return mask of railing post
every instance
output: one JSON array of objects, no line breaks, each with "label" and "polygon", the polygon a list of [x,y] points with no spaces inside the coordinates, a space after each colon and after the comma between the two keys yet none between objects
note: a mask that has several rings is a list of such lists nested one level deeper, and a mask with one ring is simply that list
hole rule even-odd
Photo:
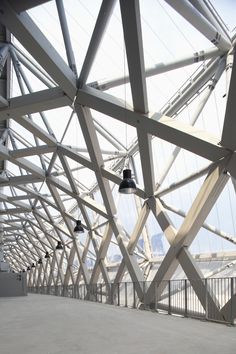
[{"label": "railing post", "polygon": [[100,288],[101,298],[100,296],[101,304],[103,299],[102,294],[102,283],[100,283]]},{"label": "railing post", "polygon": [[168,314],[171,314],[171,280],[168,280]]},{"label": "railing post", "polygon": [[111,300],[111,283],[107,282],[109,283],[106,283],[106,303],[109,304],[110,304]]},{"label": "railing post", "polygon": [[110,304],[113,305],[113,301],[114,291],[114,283],[111,283],[110,286],[111,286],[110,289]]},{"label": "railing post", "polygon": [[87,287],[89,287],[89,301],[93,301],[93,284],[88,284]]},{"label": "railing post", "polygon": [[205,318],[208,319],[208,282],[206,277],[205,280]]},{"label": "railing post", "polygon": [[117,283],[117,305],[120,306],[120,283]]},{"label": "railing post", "polygon": [[127,307],[127,282],[125,282],[125,307]]},{"label": "railing post", "polygon": [[157,305],[158,301],[157,296],[157,282],[155,282],[154,291],[154,310],[157,311]]},{"label": "railing post", "polygon": [[76,286],[76,299],[80,298],[79,297],[79,286],[76,282],[75,288]]},{"label": "railing post", "polygon": [[136,301],[135,288],[135,282],[133,282],[133,308],[136,308]]},{"label": "railing post", "polygon": [[230,285],[231,293],[231,324],[234,325],[234,305],[233,301],[234,293],[234,279],[232,276]]},{"label": "railing post", "polygon": [[146,290],[145,281],[143,281],[143,308],[145,311],[146,307],[146,298],[145,294]]},{"label": "railing post", "polygon": [[185,302],[185,307],[184,316],[187,317],[188,315],[188,306],[187,291],[187,279],[185,279],[184,282],[184,286]]},{"label": "railing post", "polygon": [[94,287],[95,285],[95,302],[98,302],[98,290],[97,283],[95,283]]}]

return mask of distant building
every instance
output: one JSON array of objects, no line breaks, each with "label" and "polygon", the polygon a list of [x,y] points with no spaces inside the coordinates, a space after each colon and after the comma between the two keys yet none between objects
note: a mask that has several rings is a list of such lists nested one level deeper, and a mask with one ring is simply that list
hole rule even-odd
[{"label": "distant building", "polygon": [[157,234],[156,234],[151,237],[151,242],[153,251],[153,255],[156,256],[161,256],[165,254],[163,244],[162,237],[163,239],[163,234],[161,233]]}]

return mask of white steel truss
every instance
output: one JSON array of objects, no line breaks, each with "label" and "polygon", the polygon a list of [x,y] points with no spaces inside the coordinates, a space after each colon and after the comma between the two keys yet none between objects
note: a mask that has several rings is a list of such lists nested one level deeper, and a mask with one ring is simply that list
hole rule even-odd
[{"label": "white steel truss", "polygon": [[[74,51],[65,1],[29,1],[1,0],[0,5],[0,73],[1,77],[0,96],[0,156],[1,164],[0,187],[0,222],[4,240],[5,259],[9,261],[14,271],[20,271],[35,262],[37,268],[31,268],[28,273],[28,285],[34,287],[55,285],[84,284],[88,287],[103,282],[109,295],[116,291],[112,284],[120,283],[124,279],[134,282],[139,302],[152,307],[157,293],[161,299],[167,281],[173,278],[179,265],[189,280],[202,306],[206,307],[205,297],[207,292],[209,310],[220,320],[228,317],[236,295],[222,305],[203,280],[205,276],[191,251],[191,245],[202,229],[235,246],[236,235],[213,225],[206,220],[228,184],[232,182],[235,189],[236,170],[235,121],[236,62],[234,58],[235,36],[230,34],[209,1],[165,0],[170,6],[208,40],[208,48],[198,48],[197,52],[164,62],[156,59],[157,64],[153,67],[145,65],[145,40],[143,34],[142,2],[138,0],[100,0],[100,6],[84,59],[80,66]],[[89,82],[89,78],[95,64],[97,55],[109,28],[109,22],[114,20],[113,14],[117,7],[120,12],[124,54],[124,67],[127,60],[127,73],[110,79]],[[159,110],[151,113],[148,79],[159,78],[161,74],[174,72],[198,64],[197,68],[177,91]],[[43,7],[54,3],[63,40],[66,62],[31,16],[31,10],[37,6]],[[214,94],[221,80],[225,80],[227,102],[220,131],[220,138],[197,124]],[[171,169],[178,165],[183,152],[207,162],[181,179],[167,182]],[[188,186],[195,181],[199,181],[198,189],[188,208],[181,210],[178,205],[171,205],[165,197]],[[137,184],[137,194],[122,201],[116,190],[122,179],[122,171],[128,164],[133,171]],[[151,242],[150,219],[153,227],[161,231],[169,245],[158,268]],[[135,215],[135,221],[126,226],[122,221],[120,209],[125,203]],[[167,147],[168,159],[161,170],[157,171],[157,156],[162,152],[156,145],[160,143]],[[127,144],[117,131],[119,125],[133,130],[135,138]],[[84,236],[75,236],[74,229],[77,218],[81,220],[85,231]],[[188,121],[181,116],[196,100],[200,99]],[[116,93],[120,87],[130,89],[130,102]],[[77,141],[72,139],[73,127],[77,127],[81,135]],[[115,249],[120,262],[111,261],[111,247]],[[61,254],[55,251],[57,241],[61,241],[63,248]],[[176,226],[172,218],[173,214],[184,219]],[[64,143],[69,130],[71,135],[71,144]],[[232,263],[229,251],[224,258]],[[45,251],[51,257],[44,261]],[[49,115],[56,110],[57,118]],[[148,281],[148,287],[143,287],[143,281]],[[61,139],[57,138],[60,124]],[[39,258],[44,259],[42,264],[37,264]],[[13,94],[16,85],[18,94]],[[226,269],[224,264],[219,270]]]}]

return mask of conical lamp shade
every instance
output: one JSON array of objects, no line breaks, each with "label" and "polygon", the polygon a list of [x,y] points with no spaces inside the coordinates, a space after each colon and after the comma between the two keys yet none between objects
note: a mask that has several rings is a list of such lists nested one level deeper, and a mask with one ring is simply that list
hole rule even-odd
[{"label": "conical lamp shade", "polygon": [[62,250],[63,249],[63,245],[62,245],[61,241],[57,241],[56,251],[57,250]]},{"label": "conical lamp shade", "polygon": [[49,253],[50,252],[46,251],[45,256],[44,258],[49,259],[50,257]]},{"label": "conical lamp shade", "polygon": [[130,169],[126,169],[124,170],[123,171],[123,179],[121,183],[120,184],[119,188],[119,192],[123,194],[129,194],[136,193],[136,185],[134,181],[131,177],[131,171]]},{"label": "conical lamp shade", "polygon": [[76,223],[76,227],[75,225],[74,232],[77,233],[83,233],[84,231],[84,229],[82,225],[81,224],[81,220],[77,220]]}]

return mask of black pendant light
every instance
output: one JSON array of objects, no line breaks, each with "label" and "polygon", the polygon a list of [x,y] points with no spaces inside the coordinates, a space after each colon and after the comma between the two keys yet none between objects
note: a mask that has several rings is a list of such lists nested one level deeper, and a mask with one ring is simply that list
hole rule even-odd
[{"label": "black pendant light", "polygon": [[51,258],[50,257],[48,250],[47,252],[46,250],[45,257],[43,258],[47,259]]},{"label": "black pendant light", "polygon": [[123,179],[119,186],[119,192],[123,194],[129,194],[136,193],[136,185],[134,181],[131,177],[131,171],[130,169],[126,169],[124,170],[123,171]]},{"label": "black pendant light", "polygon": [[23,274],[25,271],[25,269],[22,269]]},{"label": "black pendant light", "polygon": [[63,246],[61,241],[57,241],[56,251],[57,250],[63,250]]},{"label": "black pendant light", "polygon": [[39,265],[42,264],[42,258],[39,258],[38,263]]},{"label": "black pendant light", "polygon": [[30,271],[31,269],[29,265],[27,268],[27,271]]},{"label": "black pendant light", "polygon": [[32,262],[31,268],[35,268],[35,264],[33,263]]},{"label": "black pendant light", "polygon": [[81,220],[77,220],[76,223],[76,227],[75,225],[74,232],[77,233],[83,233],[84,231],[84,229],[81,224]]}]

